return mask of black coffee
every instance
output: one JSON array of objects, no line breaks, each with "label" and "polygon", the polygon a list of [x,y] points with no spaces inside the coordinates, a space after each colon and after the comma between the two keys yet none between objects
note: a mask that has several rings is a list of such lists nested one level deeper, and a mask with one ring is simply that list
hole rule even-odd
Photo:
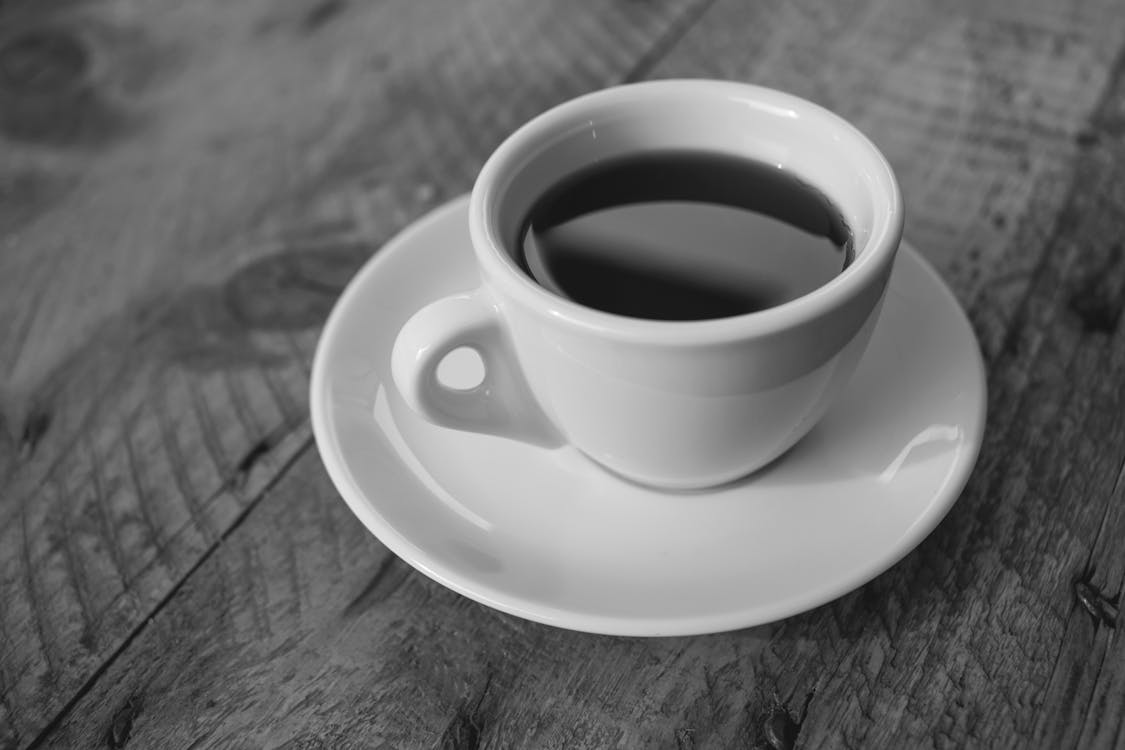
[{"label": "black coffee", "polygon": [[824,285],[844,269],[853,255],[851,232],[837,209],[818,191],[783,170],[753,161],[713,153],[684,151],[650,153],[597,163],[560,182],[535,202],[520,231],[521,267],[541,285],[580,304],[625,316],[665,320],[697,320],[734,316],[780,305]]}]

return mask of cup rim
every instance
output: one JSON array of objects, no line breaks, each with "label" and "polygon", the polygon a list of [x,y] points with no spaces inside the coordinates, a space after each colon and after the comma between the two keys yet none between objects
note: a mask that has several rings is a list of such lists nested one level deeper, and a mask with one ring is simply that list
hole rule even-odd
[{"label": "cup rim", "polygon": [[[824,315],[854,299],[888,268],[901,240],[904,221],[903,201],[899,184],[887,159],[869,138],[848,121],[828,109],[792,94],[748,83],[706,79],[665,79],[615,86],[585,94],[544,111],[517,129],[492,153],[480,171],[470,197],[469,226],[471,240],[485,279],[525,307],[563,323],[615,340],[668,345],[717,343],[734,339],[764,336],[793,328]],[[523,273],[507,251],[493,220],[493,205],[500,196],[497,182],[513,159],[538,143],[547,143],[560,132],[558,127],[586,108],[628,94],[657,97],[681,94],[699,95],[701,90],[720,97],[753,100],[754,104],[821,120],[826,126],[839,129],[857,147],[889,189],[882,212],[877,210],[871,233],[855,260],[833,279],[810,292],[771,308],[735,316],[698,320],[659,320],[629,317],[584,306],[545,289]]]}]

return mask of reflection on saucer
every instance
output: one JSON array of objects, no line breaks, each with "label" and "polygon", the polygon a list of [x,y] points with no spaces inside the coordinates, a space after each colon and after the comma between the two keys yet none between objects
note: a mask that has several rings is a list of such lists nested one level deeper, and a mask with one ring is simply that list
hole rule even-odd
[{"label": "reflection on saucer", "polygon": [[931,425],[923,430],[906,445],[899,454],[878,476],[880,482],[887,484],[893,481],[908,461],[915,462],[931,457],[939,458],[948,452],[950,447],[963,439],[962,429],[953,425]]},{"label": "reflection on saucer", "polygon": [[385,385],[380,384],[377,390],[372,414],[377,424],[381,428],[398,456],[406,466],[430,492],[452,510],[476,526],[486,531],[492,530],[493,524],[472,512],[452,496],[426,469],[424,465],[420,462],[403,437],[396,424],[390,409]]}]

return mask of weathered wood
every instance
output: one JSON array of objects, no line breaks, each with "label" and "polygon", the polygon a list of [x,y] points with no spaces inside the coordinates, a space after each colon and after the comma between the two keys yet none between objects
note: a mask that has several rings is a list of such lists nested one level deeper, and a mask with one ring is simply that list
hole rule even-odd
[{"label": "weathered wood", "polygon": [[486,153],[518,122],[561,99],[620,79],[692,9],[690,1],[607,8],[581,14],[502,1],[452,6],[436,3],[183,3],[79,2],[0,5],[0,273],[0,419],[0,638],[0,745],[24,746],[93,680],[224,536],[296,454],[309,446],[305,401],[308,368],[317,328],[349,276],[389,234],[442,199],[467,189]]},{"label": "weathered wood", "polygon": [[[1121,742],[1121,642],[1112,638],[1123,565],[1116,539],[1125,534],[1120,461],[1125,452],[1124,327],[1094,325],[1067,306],[1087,307],[1091,282],[1111,290],[1125,284],[1125,264],[1111,241],[1092,254],[1072,240],[1047,244],[1045,262],[1031,280],[1028,309],[1055,312],[1020,317],[1012,341],[1046,334],[1057,342],[1041,351],[1015,343],[994,363],[994,386],[1023,373],[1030,357],[1081,396],[1065,404],[1043,400],[1039,409],[1007,411],[985,448],[989,460],[947,522],[910,557],[857,593],[783,623],[716,636],[651,640],[588,636],[535,625],[470,602],[414,573],[371,538],[336,497],[311,450],[304,455],[107,670],[50,737],[52,746],[83,747],[115,735],[143,747],[607,747],[1027,747],[1114,746]],[[1099,235],[1122,222],[1125,149],[1118,144],[1081,162],[1093,179],[1076,186],[1059,217]],[[1041,442],[1042,426],[1068,424],[1073,441]],[[1120,321],[1120,296],[1105,294],[1102,302],[1118,308],[1094,319]],[[1041,457],[1031,477],[1009,466]],[[1088,356],[1101,365],[1069,373],[1065,370]],[[1113,98],[1125,101],[1125,76],[1119,70]]]},{"label": "weathered wood", "polygon": [[490,610],[439,587],[405,566],[370,536],[336,497],[311,450],[198,571],[93,687],[50,740],[56,746],[89,746],[112,732],[122,711],[131,716],[129,735],[135,746],[328,747],[634,747],[671,743],[677,734],[700,747],[727,738],[764,736],[775,705],[749,658],[769,643],[770,627],[716,637],[673,639],[621,639],[577,634],[536,625]]},{"label": "weathered wood", "polygon": [[[34,149],[13,151],[44,198],[0,209],[0,307],[14,323],[0,333],[9,441],[0,453],[0,597],[0,745],[224,747],[719,747],[1112,746],[1122,744],[1123,648],[1113,637],[1125,569],[1125,512],[1125,337],[1122,331],[1125,79],[1121,57],[1125,19],[1113,1],[988,7],[856,2],[829,4],[632,4],[554,11],[513,1],[449,7],[426,3],[215,5],[178,11],[177,22],[221,19],[227,34],[207,43],[191,23],[176,32],[160,10],[114,2],[57,5],[65,24],[87,16],[177,43],[124,46],[169,61],[129,91],[154,112],[119,133],[95,117],[93,136],[51,131]],[[622,79],[674,75],[725,76],[780,86],[830,105],[861,124],[887,152],[905,184],[911,238],[948,275],[982,336],[991,371],[990,427],[980,467],[955,511],[916,552],[870,585],[830,605],[775,625],[701,639],[602,639],[533,625],[472,604],[413,573],[366,534],[335,496],[309,446],[302,399],[315,329],[343,282],[377,243],[427,207],[466,188],[486,152],[519,120],[578,91]],[[139,176],[146,158],[175,172],[181,204],[132,227],[168,199],[160,178]],[[115,259],[112,288],[80,304],[57,302],[97,286],[96,253]],[[195,164],[202,129],[229,147]],[[58,59],[46,80],[64,79],[74,56],[49,45]],[[89,182],[64,194],[47,178],[81,173]],[[91,226],[89,258],[62,238]],[[125,197],[100,219],[98,190]],[[18,124],[0,130],[9,141],[33,131]]]}]

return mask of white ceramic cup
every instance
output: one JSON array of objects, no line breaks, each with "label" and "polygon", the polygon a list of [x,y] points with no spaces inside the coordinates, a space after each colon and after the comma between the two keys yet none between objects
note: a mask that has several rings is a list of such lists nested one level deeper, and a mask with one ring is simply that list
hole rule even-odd
[{"label": "white ceramic cup", "polygon": [[[817,105],[785,93],[741,83],[699,80],[668,80],[621,86],[586,95],[551,109],[518,129],[489,158],[475,183],[469,206],[469,230],[481,277],[481,287],[434,302],[415,314],[401,329],[392,354],[393,379],[408,405],[434,424],[552,445],[565,441],[614,472],[641,483],[671,489],[705,488],[745,476],[775,459],[807,433],[851,375],[874,327],[903,229],[903,203],[892,169],[876,147],[849,123]],[[536,198],[567,176],[602,159],[657,150],[699,150],[751,159],[787,171],[821,191],[840,212],[853,233],[855,258],[836,278],[802,297],[759,312],[702,321],[662,321],[625,317],[586,307],[548,291],[522,272],[513,254],[519,250],[522,225]],[[484,379],[476,388],[457,390],[438,381],[437,364],[460,346],[477,350],[484,364]]]}]

